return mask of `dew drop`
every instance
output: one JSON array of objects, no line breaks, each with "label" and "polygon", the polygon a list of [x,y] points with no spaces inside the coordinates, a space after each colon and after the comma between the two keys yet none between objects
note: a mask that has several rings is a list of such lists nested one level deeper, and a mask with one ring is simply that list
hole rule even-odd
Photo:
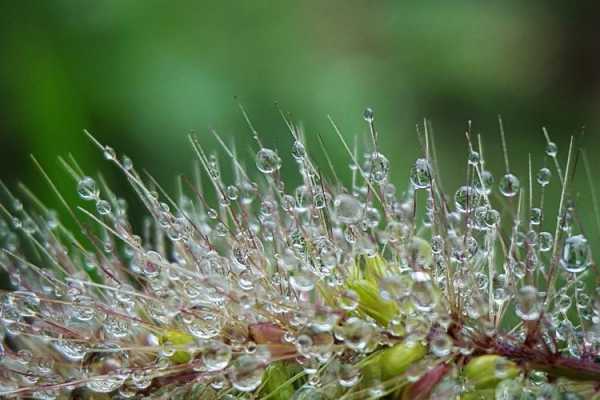
[{"label": "dew drop", "polygon": [[518,178],[514,175],[510,173],[506,173],[501,179],[499,183],[499,189],[502,194],[506,197],[514,197],[519,192],[520,188],[520,182]]},{"label": "dew drop", "polygon": [[517,300],[515,310],[517,316],[526,321],[537,320],[541,314],[542,309],[542,305],[538,298],[538,293],[535,287],[527,285],[520,288],[517,294]]},{"label": "dew drop", "polygon": [[202,360],[204,364],[209,371],[219,371],[225,369],[229,363],[231,359],[231,351],[230,347],[225,344],[221,342],[216,340],[212,340],[207,343],[202,352]]},{"label": "dew drop", "polygon": [[560,264],[567,271],[573,273],[583,272],[590,264],[590,249],[586,238],[582,235],[575,235],[566,239],[563,249]]},{"label": "dew drop", "polygon": [[374,121],[374,112],[372,108],[368,107],[364,110],[363,115],[363,117],[366,122],[371,123]]},{"label": "dew drop", "polygon": [[553,142],[548,142],[545,150],[546,154],[551,157],[556,157],[558,150],[558,146]]},{"label": "dew drop", "polygon": [[105,146],[104,149],[104,155],[105,159],[111,161],[116,159],[116,154],[115,150],[111,147],[109,146]]},{"label": "dew drop", "polygon": [[551,250],[553,245],[553,237],[551,233],[547,232],[541,232],[538,236],[538,246],[540,251],[543,252],[547,252]]},{"label": "dew drop", "polygon": [[234,388],[242,392],[250,392],[258,388],[261,382],[264,370],[262,362],[252,355],[242,355],[235,360],[230,371],[229,376],[232,384]]},{"label": "dew drop", "polygon": [[106,215],[110,214],[112,210],[111,206],[109,202],[105,200],[98,200],[96,204],[96,208],[98,213],[101,215]]},{"label": "dew drop", "polygon": [[551,170],[545,167],[539,170],[536,175],[536,179],[539,185],[543,187],[547,186],[550,182],[552,175]]},{"label": "dew drop", "polygon": [[369,162],[369,168],[370,176],[375,182],[380,183],[384,182],[387,178],[389,173],[390,168],[390,164],[388,159],[382,154],[377,152],[371,154]]},{"label": "dew drop", "polygon": [[489,171],[483,170],[480,175],[480,176],[475,179],[474,185],[478,192],[482,194],[489,195],[495,182],[494,177]]},{"label": "dew drop", "polygon": [[337,374],[338,382],[341,386],[346,388],[354,386],[359,382],[360,378],[360,371],[356,365],[350,363],[340,364],[337,370]]},{"label": "dew drop", "polygon": [[469,186],[461,186],[456,192],[454,197],[456,209],[461,212],[464,213],[474,209],[479,206],[481,201],[481,197],[477,191],[473,187]]},{"label": "dew drop", "polygon": [[256,158],[256,164],[259,171],[266,174],[271,174],[279,170],[281,166],[281,160],[275,151],[267,148],[263,148],[258,151]]},{"label": "dew drop", "polygon": [[80,197],[84,200],[95,200],[99,197],[99,192],[97,188],[96,183],[93,178],[85,176],[81,179],[78,184],[77,190]]},{"label": "dew drop", "polygon": [[306,151],[304,145],[301,141],[297,140],[293,143],[292,148],[292,156],[298,161],[302,161],[306,155]]},{"label": "dew drop", "polygon": [[334,210],[338,220],[341,223],[348,224],[352,224],[357,222],[360,220],[362,212],[362,206],[358,199],[351,195],[342,193],[342,194],[337,195],[334,201]]},{"label": "dew drop", "polygon": [[427,159],[423,158],[415,160],[415,165],[411,168],[409,176],[412,184],[415,189],[421,189],[430,187],[431,185],[432,174],[430,165]]},{"label": "dew drop", "polygon": [[449,355],[452,350],[453,346],[453,342],[451,338],[446,334],[439,334],[431,339],[430,346],[432,352],[435,356],[442,357]]}]

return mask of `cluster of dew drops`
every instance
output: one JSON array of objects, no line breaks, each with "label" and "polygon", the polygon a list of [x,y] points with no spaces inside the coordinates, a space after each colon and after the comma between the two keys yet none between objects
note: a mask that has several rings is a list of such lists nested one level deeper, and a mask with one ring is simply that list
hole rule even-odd
[{"label": "cluster of dew drops", "polygon": [[[549,140],[541,169],[531,172],[528,185],[507,169],[498,179],[486,168],[481,145],[474,147],[469,140],[466,183],[448,197],[441,189],[439,171],[428,144],[410,169],[408,185],[392,184],[390,162],[377,146],[373,113],[369,108],[364,114],[371,136],[370,150],[359,156],[339,136],[348,152],[351,184],[344,186],[333,171],[315,165],[305,145],[303,132],[290,125],[293,142],[289,155],[264,147],[257,136],[256,171],[244,169],[242,160],[220,140],[224,151],[208,155],[195,138],[190,139],[204,173],[192,179],[179,179],[178,196],[171,197],[151,178],[138,172],[130,159],[91,138],[109,160],[122,171],[148,215],[137,233],[128,219],[128,204],[99,179],[85,175],[74,161],[62,161],[75,180],[82,205],[68,206],[65,213],[81,232],[70,233],[56,216],[25,189],[21,200],[3,186],[9,201],[2,206],[0,225],[0,264],[8,276],[12,290],[2,292],[0,307],[3,340],[0,346],[0,394],[47,399],[82,390],[128,398],[174,393],[200,386],[228,399],[259,391],[268,366],[281,360],[295,362],[301,374],[303,398],[353,390],[364,381],[359,364],[375,351],[403,341],[428,343],[428,359],[408,370],[405,379],[416,381],[434,360],[475,351],[469,339],[482,335],[495,336],[516,346],[527,338],[526,322],[540,321],[540,334],[546,345],[575,358],[597,353],[600,345],[600,304],[597,293],[586,287],[592,263],[590,247],[578,224],[572,200],[564,188],[569,177],[559,161],[557,146]],[[376,274],[375,299],[395,311],[390,315],[376,314],[365,307],[363,293],[349,282],[372,279]],[[553,182],[562,196],[558,216],[544,215],[544,192]],[[282,158],[297,166],[301,183],[296,188],[281,179]],[[370,383],[368,390],[371,397],[388,394],[384,384]],[[464,390],[464,382],[452,375],[443,390]],[[233,178],[225,178],[220,164],[232,165]],[[457,340],[447,332],[452,324],[462,327]],[[206,193],[217,194],[213,202]]]}]

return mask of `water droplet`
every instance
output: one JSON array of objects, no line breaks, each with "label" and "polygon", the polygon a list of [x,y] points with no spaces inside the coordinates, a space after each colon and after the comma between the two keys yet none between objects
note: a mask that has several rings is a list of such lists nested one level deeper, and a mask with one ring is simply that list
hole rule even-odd
[{"label": "water droplet", "polygon": [[108,201],[104,200],[98,200],[96,204],[96,208],[98,213],[101,215],[106,215],[110,214],[112,210],[111,205]]},{"label": "water droplet", "polygon": [[242,392],[250,392],[256,389],[260,385],[264,371],[264,368],[262,362],[252,355],[242,355],[235,360],[229,373],[230,380],[234,388]]},{"label": "water droplet", "polygon": [[125,354],[118,351],[114,352],[90,353],[83,362],[86,365],[85,372],[88,377],[86,387],[91,390],[98,393],[109,393],[120,387],[124,383],[128,376],[126,372],[127,364],[127,358]]},{"label": "water droplet", "polygon": [[88,321],[92,320],[95,316],[95,304],[93,298],[86,296],[80,295],[73,298],[72,302],[73,312],[73,316],[81,321]]},{"label": "water droplet", "polygon": [[370,176],[375,182],[380,183],[384,182],[387,178],[390,169],[390,165],[389,161],[383,154],[376,152],[371,154],[369,162],[369,170]]},{"label": "water droplet", "polygon": [[343,387],[350,387],[354,386],[359,382],[360,378],[360,371],[356,365],[349,363],[345,363],[340,365],[337,369],[337,373],[336,374],[338,379],[338,383]]},{"label": "water droplet", "polygon": [[230,347],[225,344],[217,340],[213,340],[208,342],[202,351],[202,360],[204,364],[209,371],[218,371],[222,370],[227,367],[231,359],[231,351]]},{"label": "water droplet", "polygon": [[453,342],[451,338],[446,334],[437,334],[431,339],[430,344],[430,348],[433,354],[439,357],[444,357],[450,354],[452,350],[453,346]]},{"label": "water droplet", "polygon": [[430,187],[431,185],[432,174],[430,165],[427,159],[423,158],[415,160],[415,165],[411,168],[409,177],[412,184],[415,189],[421,189]]},{"label": "water droplet", "polygon": [[547,232],[541,232],[538,236],[538,246],[541,252],[547,252],[551,250],[553,245],[553,237],[551,233]]},{"label": "water droplet", "polygon": [[545,167],[539,170],[536,175],[536,179],[539,185],[543,187],[547,186],[550,182],[552,175],[551,170]]},{"label": "water droplet", "polygon": [[289,278],[289,282],[292,288],[301,292],[308,292],[314,289],[315,281],[315,276],[311,273],[307,271],[297,271]]},{"label": "water droplet", "polygon": [[81,179],[78,184],[77,190],[80,197],[85,200],[96,200],[99,195],[99,191],[97,188],[96,183],[93,178],[85,176]]},{"label": "water droplet", "polygon": [[519,192],[520,188],[520,182],[518,178],[514,175],[510,173],[506,173],[501,179],[499,183],[499,189],[502,194],[506,197],[514,197]]},{"label": "water droplet", "polygon": [[306,151],[304,145],[301,141],[297,140],[293,143],[292,148],[292,156],[298,161],[302,161],[306,155]]},{"label": "water droplet", "polygon": [[343,291],[338,299],[338,303],[341,308],[347,311],[351,311],[355,310],[358,306],[359,302],[359,298],[357,293],[354,290],[348,289]]},{"label": "water droplet", "polygon": [[539,208],[532,208],[530,211],[530,224],[534,225],[538,225],[541,223],[542,217],[543,214],[541,209]]},{"label": "water droplet", "polygon": [[233,185],[229,185],[226,190],[226,194],[229,200],[234,201],[238,198],[239,194],[239,190],[237,186]]},{"label": "water droplet", "polygon": [[474,181],[474,185],[478,192],[482,194],[489,195],[495,182],[494,177],[489,171],[483,170],[480,175],[476,177]]},{"label": "water droplet", "polygon": [[590,264],[590,249],[586,238],[582,235],[568,237],[565,241],[560,262],[562,267],[567,271],[573,273],[577,273],[586,269]]},{"label": "water droplet", "polygon": [[280,169],[281,165],[281,160],[275,151],[265,148],[261,148],[258,152],[256,156],[256,164],[259,171],[266,174],[271,174],[275,172]]},{"label": "water droplet", "polygon": [[347,194],[340,194],[335,197],[334,203],[334,208],[337,218],[340,223],[349,224],[357,223],[360,219],[362,214],[362,206],[360,202],[354,196]]},{"label": "water droplet", "polygon": [[122,164],[123,166],[126,170],[131,171],[133,168],[133,164],[132,159],[125,155],[123,155],[122,160]]},{"label": "water droplet", "polygon": [[526,321],[536,320],[540,317],[542,309],[542,304],[538,298],[538,293],[535,287],[527,285],[520,288],[517,294],[517,300],[515,310],[517,316]]},{"label": "water droplet", "polygon": [[368,107],[364,110],[363,115],[363,117],[366,122],[371,123],[374,121],[374,112],[372,108]]},{"label": "water droplet", "polygon": [[474,166],[478,164],[480,161],[480,155],[478,152],[471,150],[469,154],[468,161],[469,164]]},{"label": "water droplet", "polygon": [[553,142],[548,142],[545,150],[546,154],[551,157],[555,157],[557,154],[558,150],[558,146]]},{"label": "water droplet", "polygon": [[482,199],[480,195],[473,187],[469,186],[461,186],[456,192],[454,197],[455,203],[457,210],[464,213],[474,209],[480,205]]},{"label": "water droplet", "polygon": [[112,147],[106,146],[104,148],[104,156],[107,160],[111,161],[116,159],[116,153],[115,151]]}]

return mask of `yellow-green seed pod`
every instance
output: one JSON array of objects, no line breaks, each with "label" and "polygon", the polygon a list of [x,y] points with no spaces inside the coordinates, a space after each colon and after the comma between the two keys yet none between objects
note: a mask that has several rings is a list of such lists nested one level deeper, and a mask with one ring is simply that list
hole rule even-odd
[{"label": "yellow-green seed pod", "polygon": [[481,389],[494,388],[501,380],[514,378],[519,375],[520,371],[519,367],[513,362],[499,355],[485,355],[472,358],[463,370],[465,376],[475,389]]},{"label": "yellow-green seed pod", "polygon": [[389,379],[405,372],[416,362],[422,359],[427,354],[427,348],[419,342],[409,342],[397,344],[390,348],[383,351],[379,357],[378,363],[381,367],[381,371],[383,379]]},{"label": "yellow-green seed pod", "polygon": [[[160,338],[160,345],[166,344],[174,346],[182,346],[190,344],[194,342],[194,337],[184,332],[176,330],[166,330]],[[177,350],[174,354],[169,357],[171,361],[177,364],[182,364],[186,363],[190,361],[192,356],[191,356],[190,352],[182,350]]]}]

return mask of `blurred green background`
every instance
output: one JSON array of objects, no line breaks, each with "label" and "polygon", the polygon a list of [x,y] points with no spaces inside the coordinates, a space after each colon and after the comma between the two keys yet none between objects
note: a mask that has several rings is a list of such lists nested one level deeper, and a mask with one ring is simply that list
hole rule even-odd
[{"label": "blurred green background", "polygon": [[[543,164],[544,140],[540,128],[547,125],[564,158],[569,137],[585,126],[587,134],[582,143],[593,161],[599,151],[600,47],[597,20],[600,10],[598,2],[480,2],[322,1],[318,2],[256,1],[110,1],[1,1],[0,10],[0,178],[13,189],[20,180],[33,188],[48,204],[57,204],[28,156],[34,153],[69,199],[75,201],[75,186],[56,159],[72,152],[89,175],[100,169],[120,192],[126,184],[82,133],[84,127],[156,176],[168,189],[173,187],[175,173],[190,173],[193,155],[185,137],[193,130],[208,148],[217,149],[208,129],[213,127],[227,140],[235,139],[244,158],[251,141],[234,97],[243,103],[267,144],[278,147],[284,159],[290,159],[288,148],[291,140],[274,102],[303,124],[310,144],[317,144],[316,133],[321,134],[342,176],[348,161],[325,116],[332,115],[348,139],[367,131],[361,113],[366,106],[374,107],[383,149],[392,161],[394,181],[404,184],[409,166],[420,153],[414,126],[426,117],[432,119],[447,188],[461,183],[467,155],[464,132],[467,120],[473,120],[475,132],[482,132],[491,166],[499,173],[503,169],[496,115],[502,113],[508,136],[512,169],[524,176],[528,152],[532,152],[536,170]],[[584,212],[591,212],[589,196],[584,196]],[[283,170],[293,182],[293,164]]]}]

